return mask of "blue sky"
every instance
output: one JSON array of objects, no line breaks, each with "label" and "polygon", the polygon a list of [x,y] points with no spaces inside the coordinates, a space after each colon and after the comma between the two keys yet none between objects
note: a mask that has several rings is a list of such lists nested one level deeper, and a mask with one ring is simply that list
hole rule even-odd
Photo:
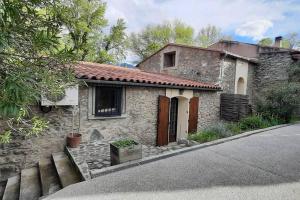
[{"label": "blue sky", "polygon": [[273,38],[280,35],[284,36],[289,33],[294,32],[300,33],[300,0],[107,0],[107,9],[106,16],[112,24],[119,18],[123,18],[127,23],[128,33],[140,30],[148,24],[156,24],[168,20],[173,20],[178,19],[194,27],[196,31],[209,24],[215,25],[221,28],[224,33],[232,35],[235,40],[255,43],[262,38],[267,37]]}]

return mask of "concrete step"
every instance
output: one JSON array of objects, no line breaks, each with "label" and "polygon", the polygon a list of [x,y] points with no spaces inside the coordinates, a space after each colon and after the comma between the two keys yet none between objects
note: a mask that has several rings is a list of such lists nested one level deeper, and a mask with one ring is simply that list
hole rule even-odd
[{"label": "concrete step", "polygon": [[60,182],[63,188],[64,187],[65,187],[72,184],[77,183],[81,181],[81,178],[75,167],[71,161],[65,153],[61,152],[62,153],[56,153],[52,154],[52,156],[56,169],[57,172],[59,176]]},{"label": "concrete step", "polygon": [[59,180],[58,175],[55,168],[54,163],[50,160],[52,159],[44,159],[39,161],[39,165],[40,179],[42,187],[42,195],[44,196],[49,195],[61,189],[61,186]]},{"label": "concrete step", "polygon": [[8,179],[6,185],[3,196],[3,200],[17,200],[19,199],[20,183],[20,175],[19,175],[12,177]]},{"label": "concrete step", "polygon": [[41,187],[39,175],[39,171],[37,167],[33,167],[31,168],[22,170],[21,173],[20,193],[20,195],[19,200],[38,200],[42,193],[41,192]]},{"label": "concrete step", "polygon": [[0,182],[0,199],[2,199],[6,185],[7,180],[5,181]]}]

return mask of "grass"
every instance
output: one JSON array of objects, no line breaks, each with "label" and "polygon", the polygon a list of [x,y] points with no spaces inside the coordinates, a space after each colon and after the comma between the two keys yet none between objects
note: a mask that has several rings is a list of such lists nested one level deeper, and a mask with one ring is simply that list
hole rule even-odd
[{"label": "grass", "polygon": [[[272,116],[264,117],[260,115],[254,115],[244,118],[238,122],[226,123],[219,123],[209,127],[198,133],[192,134],[187,137],[189,138],[187,139],[196,141],[200,143],[203,143],[223,138],[239,134],[243,132],[249,131],[252,130],[261,129],[277,125],[284,123],[283,122]],[[299,120],[300,119],[295,119],[295,121]]]},{"label": "grass", "polygon": [[119,148],[123,148],[135,145],[137,144],[134,140],[128,139],[121,139],[123,140],[119,140],[112,143],[113,145]]}]

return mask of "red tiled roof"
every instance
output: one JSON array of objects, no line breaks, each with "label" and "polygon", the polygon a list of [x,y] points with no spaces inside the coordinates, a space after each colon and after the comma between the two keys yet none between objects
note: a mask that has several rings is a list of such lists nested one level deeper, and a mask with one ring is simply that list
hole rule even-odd
[{"label": "red tiled roof", "polygon": [[151,73],[147,72],[137,69],[133,69],[122,67],[104,64],[93,63],[87,62],[80,62],[75,65],[75,70],[76,78],[83,79],[109,81],[131,82],[134,83],[159,85],[172,86],[197,88],[210,89],[214,89],[218,90],[221,88],[217,85],[199,82],[181,78],[176,77],[164,74],[156,73]]}]

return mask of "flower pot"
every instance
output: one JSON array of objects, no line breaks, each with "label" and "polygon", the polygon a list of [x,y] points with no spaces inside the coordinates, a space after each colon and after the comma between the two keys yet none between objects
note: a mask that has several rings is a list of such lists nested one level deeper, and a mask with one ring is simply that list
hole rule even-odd
[{"label": "flower pot", "polygon": [[78,133],[69,133],[71,134],[67,135],[67,146],[71,148],[77,148],[80,144],[81,141],[81,137],[82,135]]},{"label": "flower pot", "polygon": [[112,166],[134,160],[141,159],[142,157],[142,145],[136,142],[135,143],[135,144],[131,146],[125,147],[118,147],[111,143],[110,144],[110,150],[111,164]]}]

